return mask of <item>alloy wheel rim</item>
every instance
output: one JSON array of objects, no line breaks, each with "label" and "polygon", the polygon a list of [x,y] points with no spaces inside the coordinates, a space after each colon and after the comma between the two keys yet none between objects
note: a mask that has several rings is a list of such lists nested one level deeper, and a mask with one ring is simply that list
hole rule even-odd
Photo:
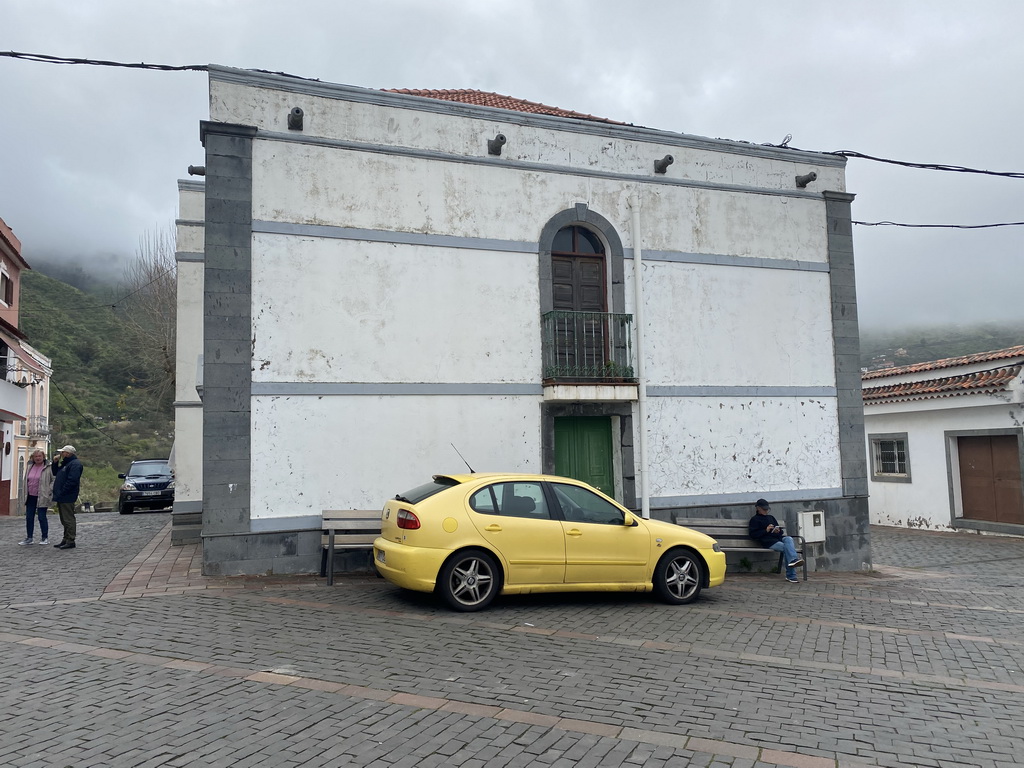
[{"label": "alloy wheel rim", "polygon": [[668,570],[667,587],[679,599],[685,598],[692,594],[698,584],[695,567],[692,561],[688,559],[673,560]]},{"label": "alloy wheel rim", "polygon": [[478,558],[471,558],[462,562],[452,570],[451,587],[452,595],[461,603],[468,605],[476,605],[486,598],[490,592],[493,581],[493,576],[488,565]]}]

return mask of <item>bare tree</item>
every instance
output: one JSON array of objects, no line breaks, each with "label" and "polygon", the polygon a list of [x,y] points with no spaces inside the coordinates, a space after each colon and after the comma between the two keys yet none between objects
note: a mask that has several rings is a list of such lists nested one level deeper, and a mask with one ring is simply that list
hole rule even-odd
[{"label": "bare tree", "polygon": [[131,363],[139,388],[147,392],[159,410],[169,409],[173,401],[175,374],[176,282],[175,237],[171,227],[150,231],[141,237],[135,260],[129,263],[124,270],[125,295],[117,304],[133,342],[129,353],[133,358]]}]

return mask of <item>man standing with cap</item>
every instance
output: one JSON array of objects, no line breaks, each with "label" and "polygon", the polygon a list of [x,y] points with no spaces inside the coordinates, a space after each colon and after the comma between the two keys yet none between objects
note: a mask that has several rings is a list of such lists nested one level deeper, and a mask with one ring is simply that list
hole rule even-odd
[{"label": "man standing with cap", "polygon": [[767,549],[783,553],[786,565],[786,578],[789,582],[798,583],[795,569],[804,562],[798,555],[791,537],[785,535],[784,530],[775,517],[770,514],[770,504],[763,497],[755,502],[755,514],[749,521],[749,536]]},{"label": "man standing with cap", "polygon": [[74,508],[79,494],[83,466],[77,455],[75,447],[71,445],[65,445],[60,449],[51,466],[51,470],[55,476],[53,488],[53,501],[58,508],[59,517],[64,529],[63,541],[53,546],[59,549],[70,549],[76,547],[76,520]]}]

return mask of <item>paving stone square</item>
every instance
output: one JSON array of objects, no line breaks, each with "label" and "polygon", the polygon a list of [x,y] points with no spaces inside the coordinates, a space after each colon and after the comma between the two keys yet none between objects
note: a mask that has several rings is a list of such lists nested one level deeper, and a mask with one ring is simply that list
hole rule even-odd
[{"label": "paving stone square", "polygon": [[1024,737],[1017,726],[1024,714],[1024,539],[872,527],[873,572],[812,574],[808,583],[788,584],[778,575],[734,574],[691,606],[666,607],[647,595],[558,595],[505,597],[482,614],[452,614],[430,595],[404,593],[378,578],[340,577],[331,588],[320,577],[203,578],[199,546],[172,547],[167,513],[131,515],[82,514],[76,550],[18,546],[25,526],[21,517],[0,518],[0,656],[5,692],[0,702],[0,766],[488,766],[675,766],[831,768],[882,766],[1009,766],[1023,763]]}]

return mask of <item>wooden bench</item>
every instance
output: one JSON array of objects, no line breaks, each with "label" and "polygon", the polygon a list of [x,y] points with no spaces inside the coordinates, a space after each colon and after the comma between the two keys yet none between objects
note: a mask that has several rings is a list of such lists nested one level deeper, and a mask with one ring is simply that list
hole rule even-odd
[{"label": "wooden bench", "polygon": [[[706,534],[717,540],[722,550],[726,552],[771,552],[749,537],[748,519],[693,518],[673,515],[673,522],[679,525],[691,528]],[[804,561],[802,568],[804,582],[809,578],[805,554],[805,543],[802,537],[786,533],[792,537],[797,552]],[[776,572],[780,573],[784,565],[784,554],[779,552],[779,562]]]},{"label": "wooden bench", "polygon": [[327,576],[327,585],[333,585],[334,575],[334,556],[336,549],[372,549],[373,542],[381,533],[381,510],[322,510],[322,547],[321,576]]}]

